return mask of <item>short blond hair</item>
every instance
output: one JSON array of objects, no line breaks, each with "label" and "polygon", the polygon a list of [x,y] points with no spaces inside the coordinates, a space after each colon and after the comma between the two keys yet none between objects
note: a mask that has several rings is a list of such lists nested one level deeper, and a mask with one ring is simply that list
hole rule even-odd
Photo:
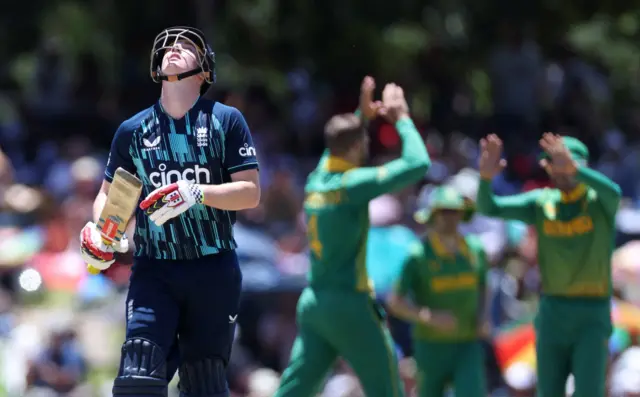
[{"label": "short blond hair", "polygon": [[343,155],[351,149],[355,143],[360,142],[363,138],[366,132],[361,118],[352,113],[334,115],[326,124],[324,130],[326,146],[333,155]]}]

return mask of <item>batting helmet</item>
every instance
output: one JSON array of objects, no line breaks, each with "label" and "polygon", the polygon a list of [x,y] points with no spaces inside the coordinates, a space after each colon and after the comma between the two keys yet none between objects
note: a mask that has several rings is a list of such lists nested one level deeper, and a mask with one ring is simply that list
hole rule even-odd
[{"label": "batting helmet", "polygon": [[[202,31],[195,28],[182,26],[178,26],[165,29],[156,36],[150,57],[150,74],[153,81],[159,83],[162,81],[178,81],[203,72],[206,83],[210,84],[214,83],[216,79],[215,70],[215,54],[210,47]],[[172,48],[178,40],[187,41],[196,47],[199,66],[193,70],[170,76],[165,75],[161,73],[162,61],[166,50]]]}]

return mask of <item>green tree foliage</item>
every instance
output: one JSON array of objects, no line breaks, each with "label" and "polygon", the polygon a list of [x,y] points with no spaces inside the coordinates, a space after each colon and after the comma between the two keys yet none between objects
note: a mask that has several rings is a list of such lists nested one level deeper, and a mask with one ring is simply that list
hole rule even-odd
[{"label": "green tree foliage", "polygon": [[[24,83],[32,70],[29,65],[42,40],[53,36],[63,39],[72,68],[79,54],[90,53],[100,60],[104,82],[116,88],[123,68],[145,79],[147,72],[148,50],[155,34],[164,26],[179,24],[198,24],[211,38],[217,51],[221,80],[234,85],[261,80],[276,94],[285,95],[286,72],[296,66],[308,67],[315,82],[329,82],[339,90],[343,88],[354,89],[363,74],[372,73],[383,79],[401,79],[403,83],[420,84],[423,65],[418,60],[431,45],[445,46],[454,71],[466,77],[479,102],[480,110],[488,109],[486,92],[488,85],[483,70],[488,51],[495,42],[495,29],[503,19],[531,27],[543,49],[548,50],[565,38],[590,57],[601,60],[610,69],[612,80],[621,97],[631,98],[638,89],[640,61],[639,51],[640,1],[606,1],[586,0],[582,2],[492,0],[481,2],[469,0],[392,1],[364,0],[194,0],[180,4],[167,0],[117,0],[80,2],[76,0],[34,0],[15,3],[19,14],[4,13],[0,18],[0,42],[14,60],[13,76]],[[429,93],[416,86],[416,103],[428,102]],[[135,70],[131,70],[131,56],[135,58]]]}]

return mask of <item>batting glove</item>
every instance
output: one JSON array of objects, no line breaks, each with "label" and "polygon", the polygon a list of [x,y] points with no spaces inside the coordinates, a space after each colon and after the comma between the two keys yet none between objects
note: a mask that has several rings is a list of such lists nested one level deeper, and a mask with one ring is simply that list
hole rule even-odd
[{"label": "batting glove", "polygon": [[129,246],[127,237],[124,234],[119,242],[115,242],[110,245],[105,244],[95,222],[88,222],[84,227],[80,233],[81,249],[81,254],[85,262],[96,269],[105,270],[111,266],[115,262],[114,255],[115,252],[124,253],[128,251]]},{"label": "batting glove", "polygon": [[159,188],[155,190],[151,193],[141,202],[140,207],[150,218],[156,225],[160,226],[170,219],[180,215],[196,204],[202,204],[204,199],[204,194],[201,188],[198,184],[190,184],[182,179],[176,183]]}]

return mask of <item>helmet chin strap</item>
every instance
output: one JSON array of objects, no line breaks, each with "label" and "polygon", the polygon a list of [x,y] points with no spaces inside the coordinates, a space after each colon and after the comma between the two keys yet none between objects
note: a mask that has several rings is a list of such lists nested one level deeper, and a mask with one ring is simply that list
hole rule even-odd
[{"label": "helmet chin strap", "polygon": [[163,81],[173,82],[182,80],[189,77],[199,74],[203,72],[203,69],[200,67],[190,71],[181,73],[176,75],[163,75],[159,73],[156,72],[159,79]]}]

